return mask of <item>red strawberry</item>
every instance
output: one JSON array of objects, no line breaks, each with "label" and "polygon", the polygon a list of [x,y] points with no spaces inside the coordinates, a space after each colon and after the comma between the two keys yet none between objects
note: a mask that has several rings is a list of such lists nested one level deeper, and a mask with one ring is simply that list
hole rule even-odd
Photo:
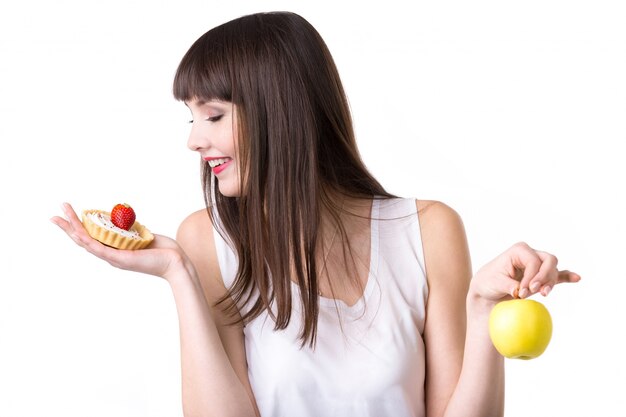
[{"label": "red strawberry", "polygon": [[130,230],[135,221],[136,217],[135,213],[131,206],[127,204],[118,204],[114,206],[111,212],[111,220],[114,225],[122,229],[126,230]]}]

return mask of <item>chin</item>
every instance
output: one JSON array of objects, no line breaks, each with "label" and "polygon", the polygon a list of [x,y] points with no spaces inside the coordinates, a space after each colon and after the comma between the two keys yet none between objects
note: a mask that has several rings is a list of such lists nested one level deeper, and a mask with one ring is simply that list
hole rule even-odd
[{"label": "chin", "polygon": [[241,193],[240,190],[239,184],[234,184],[227,181],[223,182],[218,182],[218,186],[219,192],[223,195],[227,197],[239,197]]}]

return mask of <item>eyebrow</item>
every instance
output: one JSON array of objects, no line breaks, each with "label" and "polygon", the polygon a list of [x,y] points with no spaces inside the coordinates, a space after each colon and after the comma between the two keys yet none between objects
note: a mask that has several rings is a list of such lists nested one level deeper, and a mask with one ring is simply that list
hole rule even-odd
[{"label": "eyebrow", "polygon": [[[211,100],[197,99],[199,100],[194,100],[192,101],[195,106],[201,107],[206,105],[211,106],[214,104],[218,106],[226,106],[230,103],[219,100]],[[187,101],[183,103],[188,107],[190,106],[189,105]]]},{"label": "eyebrow", "polygon": [[[207,101],[203,100],[191,100],[191,102],[198,106],[201,106],[207,103]],[[184,105],[188,107],[189,107],[190,100],[187,100],[183,101]]]}]

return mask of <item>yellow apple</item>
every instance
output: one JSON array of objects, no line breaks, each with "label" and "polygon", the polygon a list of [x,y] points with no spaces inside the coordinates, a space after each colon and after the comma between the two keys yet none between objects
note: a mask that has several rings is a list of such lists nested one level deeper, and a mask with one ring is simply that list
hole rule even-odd
[{"label": "yellow apple", "polygon": [[552,322],[550,314],[544,305],[534,300],[526,299],[514,299],[498,303],[491,311],[489,321],[489,333],[493,344],[500,354],[510,359],[534,359],[543,353],[549,344],[552,333]]}]

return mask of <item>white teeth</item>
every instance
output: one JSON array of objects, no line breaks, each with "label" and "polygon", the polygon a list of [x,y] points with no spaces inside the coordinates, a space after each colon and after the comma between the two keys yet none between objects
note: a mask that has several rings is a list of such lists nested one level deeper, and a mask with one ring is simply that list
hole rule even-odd
[{"label": "white teeth", "polygon": [[218,158],[220,159],[216,159],[208,161],[210,167],[213,168],[226,162],[231,159],[229,158]]}]

